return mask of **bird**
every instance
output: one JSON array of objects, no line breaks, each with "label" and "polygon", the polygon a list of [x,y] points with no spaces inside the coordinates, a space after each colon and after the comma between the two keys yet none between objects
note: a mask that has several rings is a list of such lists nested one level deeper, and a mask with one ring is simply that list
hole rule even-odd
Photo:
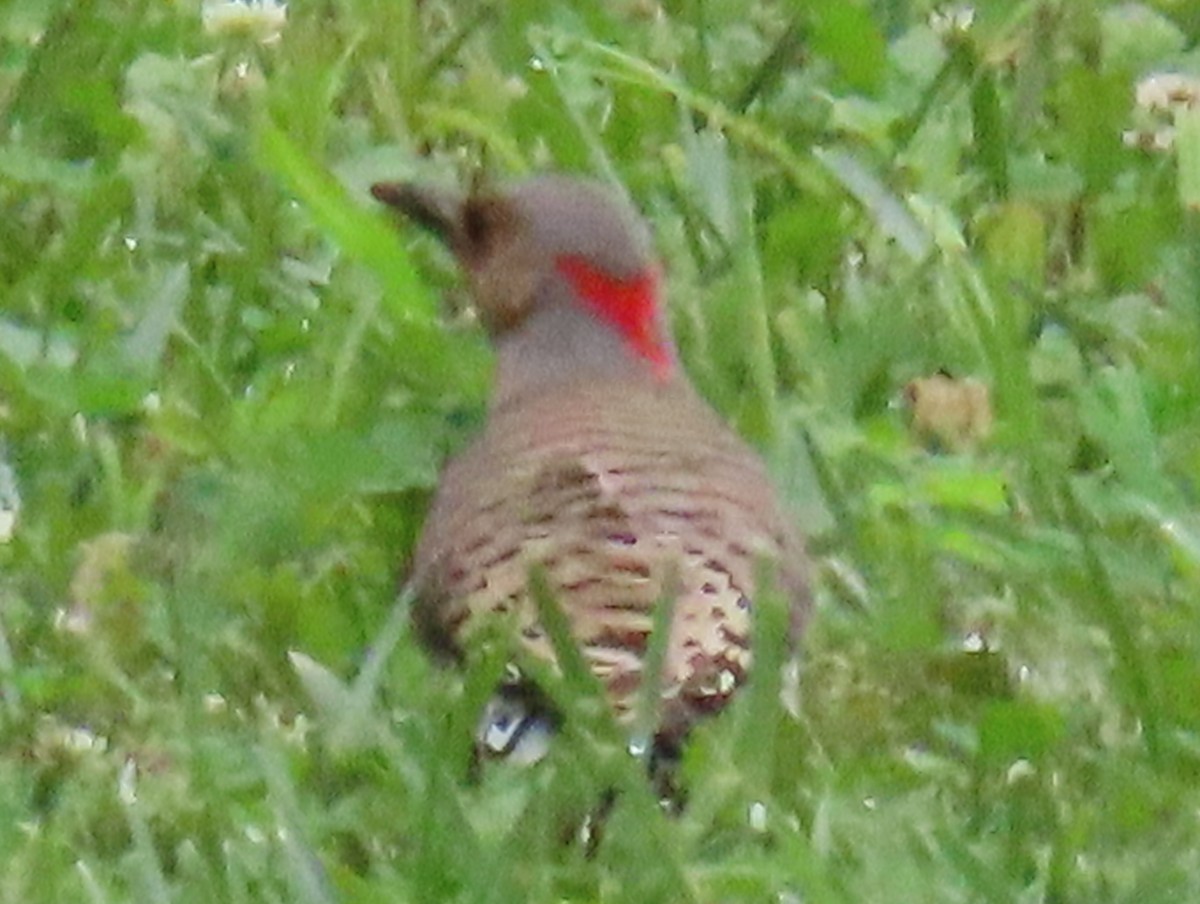
[{"label": "bird", "polygon": [[[757,581],[766,572],[787,608],[787,645],[797,648],[811,611],[810,564],[803,535],[780,501],[761,457],[702,399],[680,364],[664,307],[663,279],[646,224],[620,189],[576,175],[542,174],[503,187],[465,190],[411,182],[382,182],[371,186],[372,196],[444,242],[463,271],[477,314],[495,350],[496,369],[485,421],[478,435],[444,466],[411,561],[412,622],[427,648],[447,659],[460,659],[472,635],[488,624],[509,624],[523,653],[552,665],[556,651],[539,616],[533,574],[537,571],[565,617],[572,638],[620,725],[631,725],[644,681],[658,682],[651,741],[660,753],[675,754],[697,720],[722,710],[745,683],[753,660],[754,601],[768,596]],[[475,740],[482,752],[532,761],[543,757],[559,718],[540,690],[515,677],[501,686],[481,716]],[[656,611],[671,599],[659,675],[645,675]]]}]

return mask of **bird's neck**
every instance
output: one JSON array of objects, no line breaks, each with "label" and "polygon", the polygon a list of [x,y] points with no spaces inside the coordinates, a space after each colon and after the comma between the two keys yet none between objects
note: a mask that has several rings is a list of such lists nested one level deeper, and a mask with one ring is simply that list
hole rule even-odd
[{"label": "bird's neck", "polygon": [[678,370],[674,349],[664,327],[658,329],[661,345],[660,354],[650,357],[637,349],[611,324],[604,321],[601,315],[582,304],[566,281],[557,277],[549,280],[540,290],[542,294],[522,323],[495,338],[497,365],[493,405],[505,405],[520,397],[537,395],[579,381],[595,382],[617,380],[640,381],[659,385],[677,380]]}]

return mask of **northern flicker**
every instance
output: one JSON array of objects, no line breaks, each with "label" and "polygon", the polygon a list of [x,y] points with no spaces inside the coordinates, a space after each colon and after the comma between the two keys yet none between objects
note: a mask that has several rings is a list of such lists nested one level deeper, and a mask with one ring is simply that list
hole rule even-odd
[{"label": "northern flicker", "polygon": [[[499,193],[464,195],[405,183],[376,184],[371,193],[442,238],[461,266],[498,357],[494,390],[483,432],[445,468],[414,556],[415,620],[421,636],[435,649],[456,653],[469,633],[490,617],[510,618],[529,654],[551,661],[555,657],[530,588],[531,569],[539,569],[619,720],[629,722],[642,675],[657,603],[669,592],[674,601],[659,682],[658,743],[676,745],[697,717],[720,710],[743,683],[751,663],[754,583],[768,561],[777,593],[790,606],[790,644],[799,640],[811,604],[802,539],[780,507],[762,462],[693,389],[678,363],[660,297],[660,279],[645,226],[615,190],[575,178],[542,175]],[[481,747],[509,749],[531,721],[529,696],[520,690],[494,699],[478,733]]]}]

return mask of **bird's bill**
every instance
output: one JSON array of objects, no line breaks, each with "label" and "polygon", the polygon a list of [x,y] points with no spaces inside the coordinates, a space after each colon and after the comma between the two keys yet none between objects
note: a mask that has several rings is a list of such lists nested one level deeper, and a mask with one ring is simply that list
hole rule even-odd
[{"label": "bird's bill", "polygon": [[371,194],[379,201],[397,210],[406,217],[434,234],[453,249],[460,246],[464,197],[454,190],[408,182],[383,182],[372,185]]}]

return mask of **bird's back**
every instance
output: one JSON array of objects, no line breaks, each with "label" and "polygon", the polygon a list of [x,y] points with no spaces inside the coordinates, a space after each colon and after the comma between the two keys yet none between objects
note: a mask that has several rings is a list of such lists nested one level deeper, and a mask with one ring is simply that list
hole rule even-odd
[{"label": "bird's back", "polygon": [[618,717],[629,714],[640,682],[657,602],[669,593],[675,602],[661,680],[664,701],[659,721],[666,731],[682,733],[697,715],[719,710],[744,679],[751,660],[752,606],[761,563],[769,559],[780,596],[790,603],[793,640],[799,636],[809,605],[805,554],[797,534],[779,507],[761,461],[682,380],[662,383],[633,379],[565,385],[493,409],[482,436],[447,466],[416,553],[413,578],[419,595],[418,622],[427,638],[443,648],[461,649],[465,636],[491,616],[513,618],[525,647],[537,657],[554,658],[527,586],[531,568],[541,568],[590,667],[604,685]]}]

